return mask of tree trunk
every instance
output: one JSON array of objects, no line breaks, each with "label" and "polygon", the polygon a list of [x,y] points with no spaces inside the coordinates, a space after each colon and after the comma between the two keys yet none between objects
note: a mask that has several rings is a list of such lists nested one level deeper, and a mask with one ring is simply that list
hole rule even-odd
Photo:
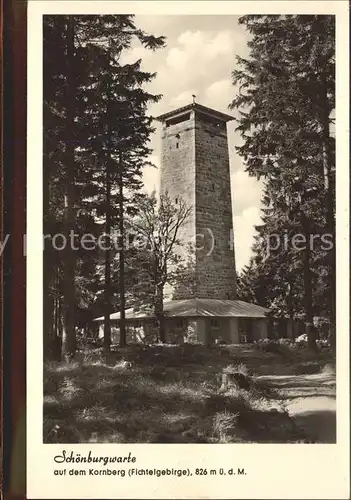
[{"label": "tree trunk", "polygon": [[48,258],[48,252],[44,250],[43,263],[43,325],[44,347],[44,360],[52,359],[53,353],[53,343],[55,334],[54,329],[54,299],[53,299],[50,285],[52,284],[52,279],[49,259]]},{"label": "tree trunk", "polygon": [[75,209],[74,204],[75,192],[74,188],[75,182],[75,143],[74,139],[75,125],[74,121],[75,115],[75,89],[74,66],[75,62],[74,57],[75,53],[74,44],[74,20],[72,16],[68,16],[67,29],[67,104],[66,131],[66,154],[67,162],[66,166],[65,193],[65,231],[66,241],[64,257],[64,321],[65,325],[62,340],[62,350],[63,358],[68,361],[74,358],[76,350],[75,315],[76,302],[75,295],[75,256],[74,251],[69,242],[70,231],[75,229]]},{"label": "tree trunk", "polygon": [[50,181],[49,174],[49,170],[44,161],[43,176],[43,242],[44,246],[43,253],[43,319],[44,353],[44,359],[49,359],[52,357],[53,339],[53,318],[54,314],[52,300],[50,293],[50,285],[52,284],[53,276],[52,254],[52,250],[44,236],[49,233],[48,221],[49,215],[49,201],[50,197],[49,190]]},{"label": "tree trunk", "polygon": [[329,103],[326,84],[325,75],[322,75],[322,87],[323,89],[321,107],[321,120],[323,139],[323,146],[324,170],[327,182],[326,189],[326,221],[327,230],[332,236],[332,247],[329,252],[330,294],[329,300],[330,304],[331,343],[334,353],[336,348],[336,260],[335,237],[334,196],[334,181],[332,168],[334,164],[330,141],[329,113],[328,112]]},{"label": "tree trunk", "polygon": [[123,347],[126,345],[126,336],[125,313],[125,285],[124,276],[125,250],[124,245],[125,241],[124,234],[124,211],[123,188],[123,163],[122,154],[120,151],[119,158],[119,222],[120,244],[120,252],[119,257],[120,263],[119,278],[120,300],[120,346]]},{"label": "tree trunk", "polygon": [[[105,252],[105,278],[104,301],[104,339],[103,344],[105,353],[110,352],[111,340],[111,323],[110,319],[111,309],[111,167],[112,169],[111,160],[111,135],[110,118],[111,97],[110,88],[108,89],[107,118],[107,141],[108,147],[106,169],[106,208],[105,215],[106,219],[105,224],[105,231],[107,242]],[[110,65],[110,61],[108,58],[107,67],[108,72]],[[110,49],[111,42],[109,38],[109,47]]]},{"label": "tree trunk", "polygon": [[104,302],[104,350],[106,353],[110,351],[111,339],[111,322],[110,320],[111,308],[111,251],[110,244],[111,246],[111,198],[110,159],[109,159],[106,166],[106,226],[105,231],[107,239],[105,254],[105,279]]},{"label": "tree trunk", "polygon": [[313,303],[313,296],[312,277],[310,265],[310,255],[311,251],[309,245],[310,238],[309,223],[307,218],[302,212],[301,216],[301,220],[304,232],[306,239],[306,247],[303,251],[304,253],[303,258],[304,280],[305,302],[305,333],[307,334],[308,342],[308,348],[314,351],[317,349],[316,342],[315,332],[313,320],[314,316]]},{"label": "tree trunk", "polygon": [[54,337],[53,341],[54,345],[54,359],[57,361],[61,361],[62,341],[62,302],[60,282],[60,269],[56,264],[55,275],[55,279],[54,283],[57,294],[55,302],[55,312],[54,333]]},{"label": "tree trunk", "polygon": [[289,315],[287,331],[288,331],[288,338],[294,338],[295,334],[294,333],[295,311],[294,305],[293,294],[293,287],[292,283],[288,280],[289,290],[287,295],[287,299],[288,315]]},{"label": "tree trunk", "polygon": [[160,285],[157,288],[156,292],[155,311],[155,315],[157,323],[159,340],[161,343],[165,343],[166,341],[165,320],[164,316],[163,301],[163,287],[164,286]]}]

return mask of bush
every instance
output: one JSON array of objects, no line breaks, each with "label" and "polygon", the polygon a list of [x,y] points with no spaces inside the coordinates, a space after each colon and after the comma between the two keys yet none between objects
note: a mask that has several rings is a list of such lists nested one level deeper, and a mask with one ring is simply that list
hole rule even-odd
[{"label": "bush", "polygon": [[279,338],[278,340],[277,338],[277,343],[281,345],[287,345],[289,346],[294,343],[294,340],[289,338]]},{"label": "bush", "polygon": [[[303,334],[294,339],[287,338],[269,339],[261,339],[255,343],[255,347],[262,351],[274,353],[286,353],[291,350],[308,347],[308,339],[307,334]],[[326,339],[317,339],[316,342],[318,348],[325,350],[330,348],[330,342]]]},{"label": "bush", "polygon": [[231,364],[225,367],[223,370],[226,373],[241,373],[244,375],[252,375],[252,370],[251,370],[243,363],[234,363],[236,364]]},{"label": "bush", "polygon": [[296,338],[295,339],[295,343],[300,344],[307,344],[308,340],[308,338],[307,334],[303,334],[301,335]]},{"label": "bush", "polygon": [[301,346],[306,345],[302,343],[301,344],[295,343],[294,339],[286,338],[279,338],[277,339],[262,339],[255,343],[255,347],[260,350],[269,353],[283,354],[288,355],[293,350]]},{"label": "bush", "polygon": [[316,342],[317,346],[321,349],[330,349],[331,347],[331,345],[328,339],[317,339]]},{"label": "bush", "polygon": [[222,412],[217,412],[213,418],[213,435],[217,442],[222,443],[230,442],[232,440],[232,436],[236,429],[236,424],[239,413],[232,413],[225,410]]},{"label": "bush", "polygon": [[260,341],[256,342],[255,347],[262,351],[272,353],[280,353],[281,351],[281,346],[276,340],[268,339],[263,339]]}]

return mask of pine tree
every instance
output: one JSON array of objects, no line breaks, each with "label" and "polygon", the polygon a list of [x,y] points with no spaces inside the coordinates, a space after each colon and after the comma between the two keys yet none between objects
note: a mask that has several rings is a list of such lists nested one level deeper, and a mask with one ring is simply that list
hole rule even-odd
[{"label": "pine tree", "polygon": [[[102,67],[95,89],[95,93],[90,97],[97,107],[94,124],[93,134],[89,137],[87,143],[92,144],[91,148],[98,150],[97,161],[104,164],[104,174],[105,178],[102,183],[105,187],[105,232],[107,239],[111,240],[111,230],[118,222],[119,244],[119,286],[121,319],[120,324],[120,343],[122,347],[126,342],[124,317],[125,303],[125,285],[124,281],[125,267],[124,222],[124,213],[132,211],[136,192],[141,188],[141,177],[143,168],[149,164],[147,157],[152,151],[146,146],[150,136],[153,131],[152,120],[147,114],[147,105],[151,102],[159,101],[160,96],[153,95],[143,90],[143,86],[154,78],[154,74],[143,72],[140,67],[140,61],[122,67],[119,62],[119,52],[104,53],[105,63]],[[109,316],[111,312],[111,249],[105,249],[105,314],[104,333],[105,349],[108,350],[110,345],[110,327]],[[117,220],[113,216],[113,206],[114,202],[117,206]],[[155,48],[162,45],[162,41],[156,39],[153,43]],[[108,43],[109,49],[113,48],[113,43]],[[89,154],[90,150],[86,147],[85,152]],[[113,189],[118,186],[116,193]],[[152,46],[149,39],[148,45]]]},{"label": "pine tree", "polygon": [[[280,249],[281,257],[277,258],[271,270],[271,279],[276,276],[284,282],[286,274],[294,276],[301,268],[304,278],[304,298],[306,330],[309,334],[310,347],[315,347],[314,332],[311,324],[316,308],[316,298],[314,294],[314,274],[316,262],[325,269],[325,256],[333,261],[332,252],[325,252],[321,246],[310,248],[311,236],[329,231],[333,236],[334,206],[334,142],[329,131],[334,107],[334,20],[332,16],[243,16],[240,21],[252,35],[249,42],[250,54],[249,59],[237,58],[238,68],[233,71],[233,82],[240,90],[230,106],[239,110],[238,128],[244,141],[238,152],[244,159],[247,171],[258,178],[264,177],[266,185],[266,195],[271,212],[266,212],[264,225],[261,229],[261,237],[269,238],[270,234],[279,234],[282,242],[284,231],[292,238],[297,232],[305,237],[307,242],[303,252]],[[329,280],[325,282],[326,288],[332,291],[335,275],[331,262],[329,268]],[[329,300],[329,314],[333,323],[333,300]],[[288,268],[284,269],[285,262],[289,262]],[[328,203],[323,202],[327,195]]]},{"label": "pine tree", "polygon": [[[97,216],[100,208],[97,200],[104,191],[105,232],[109,233],[116,213],[123,220],[124,204],[123,183],[129,183],[126,198],[132,199],[132,191],[139,188],[142,169],[146,162],[145,157],[151,151],[145,146],[152,131],[151,118],[147,116],[147,104],[159,98],[143,90],[143,86],[155,76],[140,70],[141,61],[122,66],[119,60],[122,52],[130,47],[133,40],[137,39],[142,45],[153,50],[164,45],[164,37],[155,37],[137,29],[132,16],[107,15],[103,16],[46,16],[44,20],[44,42],[45,52],[44,83],[45,133],[48,138],[45,144],[47,186],[61,192],[59,204],[65,199],[64,233],[67,237],[77,226],[77,210],[84,206]],[[68,245],[65,250],[63,287],[64,291],[65,329],[63,349],[67,357],[73,357],[75,350],[75,320],[74,315],[77,306],[76,287],[77,256]],[[110,296],[110,285],[109,270],[111,258],[107,253],[105,257],[106,303]],[[52,183],[52,166],[57,166],[57,183]],[[52,277],[47,272],[45,280],[46,288]],[[114,189],[118,191],[119,198],[113,200]],[[45,184],[46,194],[43,199],[49,200],[48,191]],[[121,280],[125,270],[120,266]],[[121,155],[124,159],[122,170]],[[121,303],[125,294],[121,293]]]}]

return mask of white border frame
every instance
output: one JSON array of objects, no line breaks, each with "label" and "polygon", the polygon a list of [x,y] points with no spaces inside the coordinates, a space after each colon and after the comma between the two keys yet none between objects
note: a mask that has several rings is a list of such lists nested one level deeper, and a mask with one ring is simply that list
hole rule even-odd
[{"label": "white border frame", "polygon": [[[349,249],[349,114],[349,6],[347,1],[274,1],[269,2],[245,1],[206,2],[196,1],[79,1],[28,1],[28,119],[27,228],[27,497],[39,499],[60,498],[255,498],[315,498],[328,499],[349,498]],[[337,445],[279,445],[275,444],[225,445],[156,445],[151,444],[93,445],[86,444],[67,446],[42,444],[43,400],[42,347],[43,343],[42,326],[42,192],[41,186],[42,172],[42,14],[131,13],[137,14],[174,15],[186,14],[239,15],[252,13],[269,14],[289,13],[294,14],[335,14],[337,30],[336,43],[337,72],[336,135],[336,160],[338,165],[336,182],[337,240],[337,390]],[[245,467],[248,476],[195,477],[180,479],[174,477],[157,479],[153,477],[121,478],[114,476],[91,477],[53,476],[53,470],[58,467],[53,460],[54,455],[61,453],[63,448],[84,453],[91,449],[94,455],[123,455],[129,452],[136,456],[138,467],[167,467],[171,468],[204,467]]]}]

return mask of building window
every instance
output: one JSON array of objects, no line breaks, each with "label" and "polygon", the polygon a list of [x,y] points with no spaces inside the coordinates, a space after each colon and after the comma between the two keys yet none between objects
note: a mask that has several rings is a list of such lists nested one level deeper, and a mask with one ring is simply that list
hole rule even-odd
[{"label": "building window", "polygon": [[185,322],[184,318],[181,318],[177,320],[176,323],[176,328],[180,328],[178,329],[184,328],[185,324]]},{"label": "building window", "polygon": [[211,328],[216,329],[218,329],[220,327],[219,320],[218,318],[211,318],[210,325],[211,323]]},{"label": "building window", "polygon": [[179,142],[176,143],[176,147],[178,150],[179,146]]}]

